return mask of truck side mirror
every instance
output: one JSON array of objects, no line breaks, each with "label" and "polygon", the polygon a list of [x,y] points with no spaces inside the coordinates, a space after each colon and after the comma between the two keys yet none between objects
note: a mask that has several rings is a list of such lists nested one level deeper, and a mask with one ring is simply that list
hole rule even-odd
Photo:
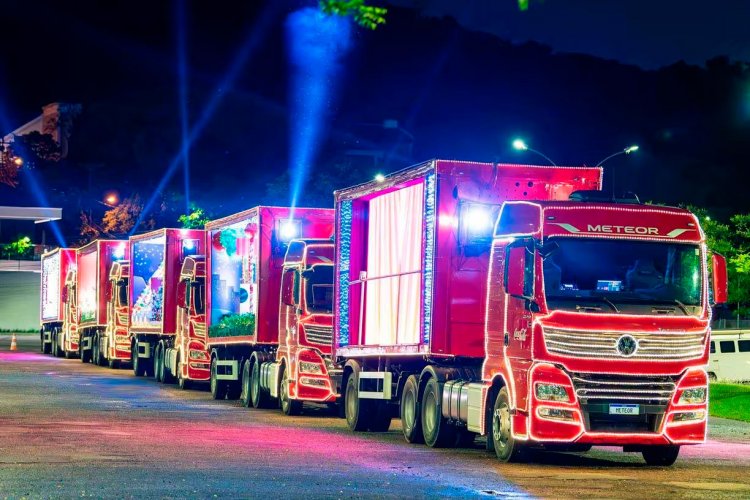
[{"label": "truck side mirror", "polygon": [[180,307],[184,308],[188,308],[187,299],[187,280],[183,280],[178,283],[177,292],[177,302]]},{"label": "truck side mirror", "polygon": [[290,306],[295,306],[294,295],[294,283],[295,273],[293,269],[288,269],[284,271],[282,276],[281,293],[281,300],[282,304]]},{"label": "truck side mirror", "polygon": [[712,281],[714,304],[725,304],[728,300],[728,290],[727,267],[726,257],[715,253],[712,256]]},{"label": "truck side mirror", "polygon": [[523,241],[518,244],[511,245],[506,248],[504,284],[507,293],[514,297],[531,301],[534,300],[534,248],[529,243],[530,241]]},{"label": "truck side mirror", "polygon": [[66,286],[64,286],[61,291],[61,299],[63,303],[67,303],[68,301],[68,287]]}]

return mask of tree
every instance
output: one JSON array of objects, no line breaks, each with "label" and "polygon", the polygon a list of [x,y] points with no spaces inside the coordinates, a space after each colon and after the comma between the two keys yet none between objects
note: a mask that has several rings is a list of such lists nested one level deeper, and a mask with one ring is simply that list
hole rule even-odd
[{"label": "tree", "polygon": [[135,195],[129,198],[125,198],[118,204],[105,212],[100,223],[96,223],[90,213],[82,211],[80,216],[81,220],[80,231],[82,239],[79,243],[84,244],[100,237],[113,239],[126,238],[131,234],[138,223],[139,229],[146,230],[153,230],[156,226],[156,219],[152,216],[138,222],[144,207],[139,195]]},{"label": "tree", "polygon": [[11,145],[9,144],[0,143],[0,183],[13,187],[18,186],[18,172],[23,165],[23,159],[19,156],[16,155]]},{"label": "tree", "polygon": [[337,15],[345,17],[351,17],[361,26],[374,31],[380,25],[386,22],[385,16],[388,9],[381,7],[366,5],[364,0],[319,0],[319,6],[322,12],[329,15]]},{"label": "tree", "polygon": [[191,212],[188,214],[183,214],[178,217],[178,221],[182,226],[182,228],[189,229],[201,229],[205,224],[211,220],[210,218],[203,209],[194,204],[191,204]]},{"label": "tree", "polygon": [[2,257],[8,259],[21,259],[30,255],[32,251],[33,247],[31,240],[28,236],[19,236],[15,241],[0,246],[0,250],[2,250]]}]

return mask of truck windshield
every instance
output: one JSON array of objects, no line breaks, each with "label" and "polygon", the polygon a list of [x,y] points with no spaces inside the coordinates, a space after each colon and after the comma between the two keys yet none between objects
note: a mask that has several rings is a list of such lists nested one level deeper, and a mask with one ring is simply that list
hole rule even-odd
[{"label": "truck windshield", "polygon": [[599,311],[611,313],[678,314],[691,315],[700,313],[702,294],[702,265],[701,251],[698,245],[626,240],[574,239],[554,238],[547,242],[543,265],[544,283],[547,302],[550,309],[568,309],[594,312]]},{"label": "truck windshield", "polygon": [[333,265],[316,265],[304,272],[305,281],[305,292],[308,312],[313,313],[332,313],[333,295]]}]

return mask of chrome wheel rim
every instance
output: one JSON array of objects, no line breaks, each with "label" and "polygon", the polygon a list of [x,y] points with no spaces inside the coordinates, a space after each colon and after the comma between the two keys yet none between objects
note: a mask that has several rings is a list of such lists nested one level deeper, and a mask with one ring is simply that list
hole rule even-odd
[{"label": "chrome wheel rim", "polygon": [[504,449],[508,444],[510,437],[510,412],[507,403],[503,402],[494,410],[493,414],[492,425],[493,437],[497,446]]}]

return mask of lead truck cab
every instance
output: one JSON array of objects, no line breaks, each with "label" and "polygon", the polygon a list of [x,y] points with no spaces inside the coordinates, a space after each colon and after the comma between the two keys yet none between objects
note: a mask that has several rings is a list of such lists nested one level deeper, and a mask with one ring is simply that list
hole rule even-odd
[{"label": "lead truck cab", "polygon": [[[486,359],[482,367],[482,391],[490,408],[486,422],[496,454],[505,461],[517,458],[529,444],[570,444],[572,449],[586,449],[593,445],[623,446],[625,451],[640,451],[648,464],[669,465],[676,460],[680,445],[702,443],[706,438],[708,364],[711,310],[706,240],[695,215],[681,209],[633,204],[586,202],[585,194],[576,202],[507,202],[502,206],[492,244],[487,302]],[[722,256],[712,255],[713,299],[715,303],[726,302],[726,262]]]}]

